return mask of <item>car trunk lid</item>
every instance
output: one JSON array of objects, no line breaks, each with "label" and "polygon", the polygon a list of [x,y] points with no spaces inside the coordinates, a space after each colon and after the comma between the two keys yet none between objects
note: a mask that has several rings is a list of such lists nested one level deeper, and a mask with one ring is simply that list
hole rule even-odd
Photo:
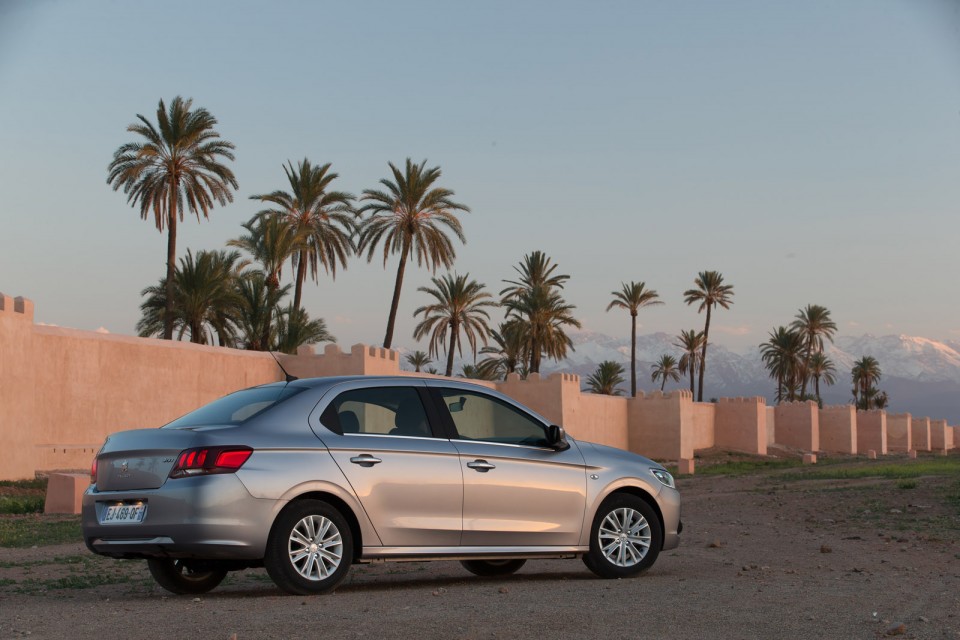
[{"label": "car trunk lid", "polygon": [[199,436],[190,429],[143,429],[116,433],[109,436],[98,457],[96,484],[98,490],[105,491],[143,489],[154,489],[163,485],[175,463],[179,452],[198,445]]}]

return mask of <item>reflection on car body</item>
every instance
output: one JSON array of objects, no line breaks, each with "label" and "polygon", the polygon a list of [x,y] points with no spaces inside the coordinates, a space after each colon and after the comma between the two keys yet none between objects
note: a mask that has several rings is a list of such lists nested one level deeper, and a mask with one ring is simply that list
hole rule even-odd
[{"label": "reflection on car body", "polygon": [[330,592],[346,575],[351,563],[384,560],[458,559],[477,575],[506,575],[519,569],[528,558],[582,558],[588,569],[605,578],[636,576],[654,564],[660,551],[679,545],[681,501],[670,474],[660,465],[633,453],[567,438],[562,429],[499,392],[459,381],[405,377],[330,377],[264,385],[232,393],[158,429],[133,430],[110,435],[94,463],[92,483],[83,500],[83,531],[86,544],[95,553],[118,558],[145,558],[157,582],[174,593],[201,593],[216,587],[228,571],[263,565],[280,589],[299,594]]}]

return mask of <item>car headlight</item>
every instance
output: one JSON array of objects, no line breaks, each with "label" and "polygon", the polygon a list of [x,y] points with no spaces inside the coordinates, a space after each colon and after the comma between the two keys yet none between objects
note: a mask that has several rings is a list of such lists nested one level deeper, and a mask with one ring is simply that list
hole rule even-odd
[{"label": "car headlight", "polygon": [[665,470],[660,468],[652,468],[651,473],[663,484],[668,487],[673,488],[675,487],[673,476]]}]

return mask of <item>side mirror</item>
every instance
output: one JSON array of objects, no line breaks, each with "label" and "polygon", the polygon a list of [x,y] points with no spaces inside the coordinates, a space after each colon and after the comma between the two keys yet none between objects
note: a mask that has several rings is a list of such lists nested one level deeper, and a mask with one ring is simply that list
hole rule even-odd
[{"label": "side mirror", "polygon": [[565,431],[562,426],[555,425],[551,425],[546,429],[546,434],[548,445],[558,451],[564,451],[570,448],[570,445],[566,437]]},{"label": "side mirror", "polygon": [[463,411],[466,402],[466,398],[461,395],[458,402],[449,403],[448,406],[450,412],[458,412]]}]

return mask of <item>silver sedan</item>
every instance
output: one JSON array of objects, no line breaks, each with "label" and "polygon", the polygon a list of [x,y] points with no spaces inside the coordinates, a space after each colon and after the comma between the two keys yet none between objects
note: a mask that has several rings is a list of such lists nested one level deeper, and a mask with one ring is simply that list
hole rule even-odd
[{"label": "silver sedan", "polygon": [[232,393],[157,429],[124,431],[110,435],[94,462],[91,485],[83,499],[82,527],[86,546],[95,553],[116,558],[145,558],[156,581],[170,592],[195,595],[217,587],[228,571],[263,566],[281,589],[298,595],[331,592],[344,578],[353,562],[456,559],[475,575],[490,576],[513,574],[530,558],[581,558],[588,568],[602,578],[632,577],[651,567],[661,551],[679,546],[680,498],[671,475],[658,463],[622,450],[574,440],[559,427],[502,394],[480,386],[448,380],[367,376],[322,378],[264,385]]}]

